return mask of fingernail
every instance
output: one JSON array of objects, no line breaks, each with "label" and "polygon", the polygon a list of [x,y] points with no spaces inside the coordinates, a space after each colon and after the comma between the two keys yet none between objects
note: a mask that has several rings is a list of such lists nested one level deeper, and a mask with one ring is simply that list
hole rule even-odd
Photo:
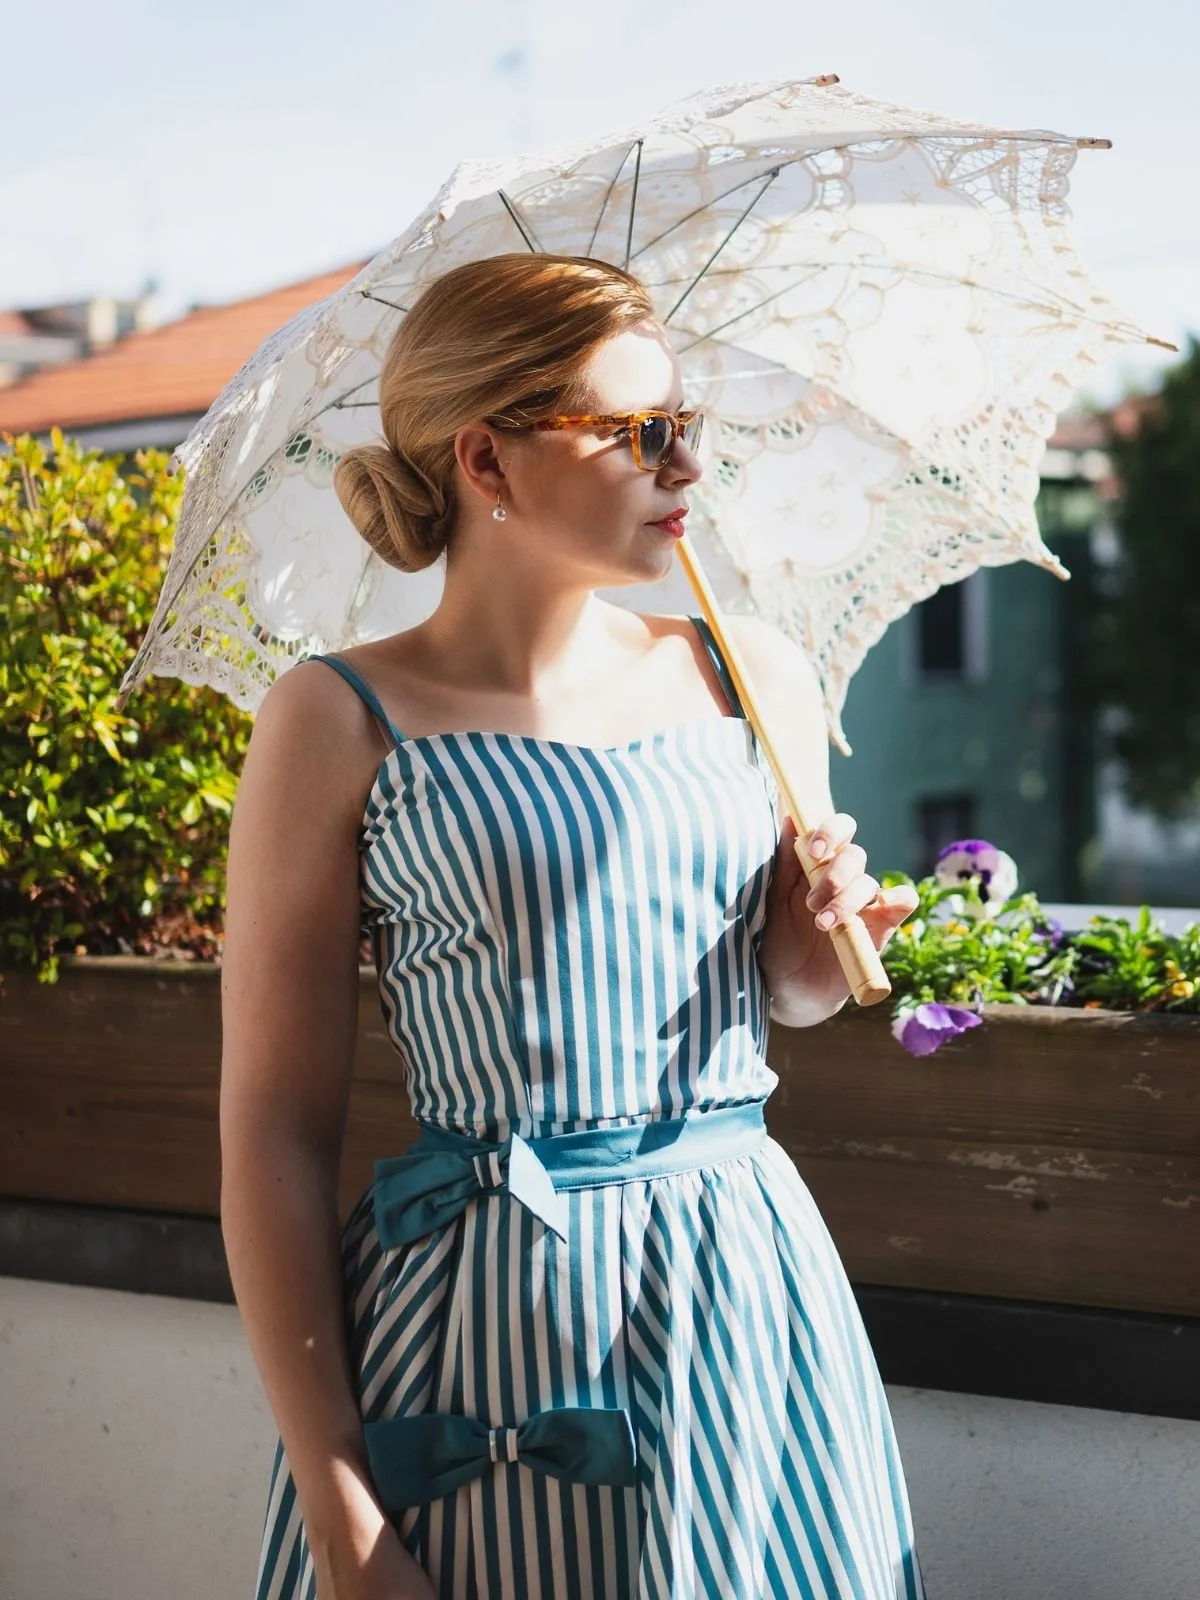
[{"label": "fingernail", "polygon": [[830,909],[828,909],[818,914],[815,920],[817,926],[824,930],[830,928],[836,920],[836,912]]},{"label": "fingernail", "polygon": [[814,858],[820,858],[826,853],[827,845],[825,839],[816,839],[811,842],[810,847],[810,855]]}]

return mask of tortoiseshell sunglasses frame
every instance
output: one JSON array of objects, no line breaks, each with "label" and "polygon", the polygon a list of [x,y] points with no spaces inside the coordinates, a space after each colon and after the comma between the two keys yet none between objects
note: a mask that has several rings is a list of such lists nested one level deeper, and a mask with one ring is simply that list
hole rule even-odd
[{"label": "tortoiseshell sunglasses frame", "polygon": [[[635,464],[643,470],[658,471],[669,462],[676,444],[689,425],[699,417],[702,430],[705,413],[703,408],[697,407],[674,413],[654,409],[627,413],[562,415],[536,421],[527,426],[536,431],[555,431],[574,426],[612,426],[631,429],[630,440]],[[643,462],[639,441],[640,423],[661,417],[669,422],[672,430],[670,444],[661,459],[655,463]],[[693,445],[699,443],[700,433],[698,429]]]}]

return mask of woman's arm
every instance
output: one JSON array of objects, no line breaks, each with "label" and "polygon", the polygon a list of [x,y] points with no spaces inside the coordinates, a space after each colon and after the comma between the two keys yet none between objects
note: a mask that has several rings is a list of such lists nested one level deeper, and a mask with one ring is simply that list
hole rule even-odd
[{"label": "woman's arm", "polygon": [[291,669],[271,688],[255,721],[230,834],[226,931],[222,973],[223,1041],[220,1104],[222,1229],[237,1303],[291,1469],[310,1545],[316,1557],[321,1594],[432,1594],[374,1497],[345,1337],[337,1193],[358,1012],[359,903],[357,833],[367,792],[382,751],[379,732],[349,688],[328,668],[316,663]]},{"label": "woman's arm", "polygon": [[781,631],[757,617],[733,616],[726,619],[753,683],[782,762],[793,783],[799,808],[810,826],[809,843],[824,841],[821,870],[810,886],[795,853],[796,829],[779,800],[780,839],[768,895],[766,924],[758,955],[771,1000],[770,1017],[788,1027],[816,1025],[842,1009],[851,994],[827,930],[815,917],[831,910],[839,921],[859,914],[876,949],[881,950],[917,905],[916,892],[905,885],[885,891],[866,871],[866,851],[851,841],[857,825],[853,817],[835,812],[830,788],[828,738],[823,699],[815,672],[805,653]]}]

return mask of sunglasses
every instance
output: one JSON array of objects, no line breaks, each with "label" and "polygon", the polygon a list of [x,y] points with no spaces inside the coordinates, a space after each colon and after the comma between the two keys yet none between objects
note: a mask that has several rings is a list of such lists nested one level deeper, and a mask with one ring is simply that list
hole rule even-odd
[{"label": "sunglasses", "polygon": [[704,421],[704,409],[696,408],[673,413],[657,410],[612,414],[567,415],[551,417],[528,425],[535,431],[555,431],[570,427],[615,426],[619,436],[628,433],[636,466],[647,471],[657,471],[669,461],[677,441],[681,436],[688,449],[694,451],[701,437]]}]

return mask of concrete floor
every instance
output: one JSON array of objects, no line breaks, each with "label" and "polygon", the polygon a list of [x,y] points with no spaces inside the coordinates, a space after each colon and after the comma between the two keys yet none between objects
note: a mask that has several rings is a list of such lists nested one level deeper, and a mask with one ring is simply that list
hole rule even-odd
[{"label": "concrete floor", "polygon": [[[252,1595],[274,1429],[234,1308],[0,1278],[0,1600],[235,1600]],[[888,1390],[904,1458],[930,1600],[1196,1600],[1200,1582],[1200,1424],[910,1389]]]}]

